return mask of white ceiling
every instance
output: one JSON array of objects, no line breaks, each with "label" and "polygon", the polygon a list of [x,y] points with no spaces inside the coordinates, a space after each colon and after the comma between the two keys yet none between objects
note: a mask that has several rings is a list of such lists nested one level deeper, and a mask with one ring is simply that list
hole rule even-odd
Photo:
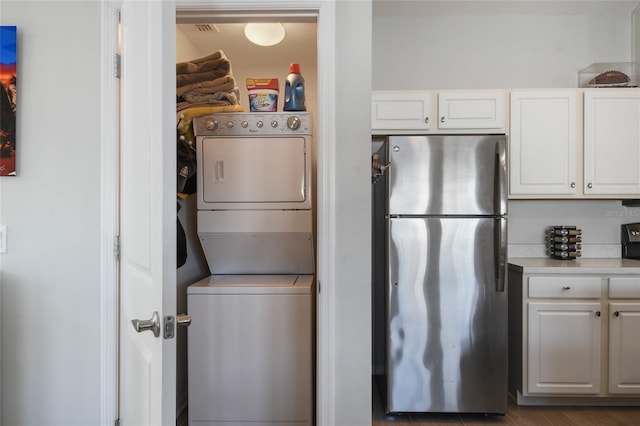
[{"label": "white ceiling", "polygon": [[213,23],[201,22],[207,24],[204,28],[198,24],[192,23],[185,23],[177,24],[177,30],[182,32],[187,39],[193,44],[203,57],[215,50],[222,50],[234,66],[281,66],[284,61],[317,66],[317,23],[283,23],[285,30],[285,39],[276,46],[264,47],[255,45],[248,41],[244,35],[244,29],[245,23]]}]

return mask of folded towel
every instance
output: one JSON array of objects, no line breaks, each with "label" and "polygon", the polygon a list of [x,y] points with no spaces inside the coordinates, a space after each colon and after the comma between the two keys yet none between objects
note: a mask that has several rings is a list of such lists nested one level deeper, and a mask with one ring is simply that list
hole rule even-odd
[{"label": "folded towel", "polygon": [[228,71],[230,68],[230,62],[225,58],[219,58],[217,59],[213,59],[199,63],[181,63],[177,64],[176,69],[177,75],[186,74],[190,74],[194,73],[210,71],[218,69],[224,69]]},{"label": "folded towel", "polygon": [[207,81],[212,80],[228,75],[230,72],[230,65],[227,60],[227,66],[204,72],[200,72],[183,74],[178,74],[176,77],[176,87],[181,88],[188,85]]},{"label": "folded towel", "polygon": [[193,91],[197,91],[200,93],[205,93],[209,94],[219,92],[227,92],[233,90],[237,85],[235,79],[230,75],[225,75],[220,77],[208,80],[196,82],[178,87],[175,94],[180,98],[186,93]]},{"label": "folded towel", "polygon": [[183,108],[177,110],[176,118],[177,122],[177,132],[182,135],[187,135],[186,140],[189,141],[193,141],[192,128],[191,124],[194,117],[221,112],[244,112],[242,105],[226,105],[222,106],[218,105],[196,105],[185,103],[187,105]]},{"label": "folded towel", "polygon": [[234,105],[238,104],[238,100],[236,94],[233,92],[218,92],[210,94],[203,93],[199,93],[196,91],[186,93],[183,97],[184,101],[194,104],[215,104]]},{"label": "folded towel", "polygon": [[215,59],[223,58],[227,58],[222,50],[217,50],[219,51],[214,51],[214,52],[201,58],[199,58],[188,61],[188,63],[194,63],[196,64],[204,62]]}]

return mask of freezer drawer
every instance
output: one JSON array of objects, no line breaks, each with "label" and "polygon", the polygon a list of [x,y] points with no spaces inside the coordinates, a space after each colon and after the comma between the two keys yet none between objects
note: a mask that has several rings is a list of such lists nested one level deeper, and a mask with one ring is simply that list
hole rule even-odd
[{"label": "freezer drawer", "polygon": [[388,138],[387,144],[389,163],[389,215],[503,215],[507,213],[506,156],[506,135],[447,135],[445,136],[392,136]]},{"label": "freezer drawer", "polygon": [[389,265],[387,289],[387,348],[386,352],[387,382],[387,412],[456,412],[505,413],[507,401],[507,294],[499,283],[506,267],[503,260],[506,253],[498,253],[506,219],[494,218],[398,218],[389,220]]}]

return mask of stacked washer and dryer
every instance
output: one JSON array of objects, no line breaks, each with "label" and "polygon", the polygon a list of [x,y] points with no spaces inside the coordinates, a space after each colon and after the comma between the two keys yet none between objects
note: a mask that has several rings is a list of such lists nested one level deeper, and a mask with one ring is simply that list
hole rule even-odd
[{"label": "stacked washer and dryer", "polygon": [[187,291],[187,304],[192,320],[188,333],[189,421],[191,425],[241,425],[274,424],[313,425],[315,300],[314,295],[314,254],[312,208],[311,117],[307,112],[290,113],[221,113],[195,118],[193,122],[197,148],[197,222],[198,234],[212,275],[190,286]]}]

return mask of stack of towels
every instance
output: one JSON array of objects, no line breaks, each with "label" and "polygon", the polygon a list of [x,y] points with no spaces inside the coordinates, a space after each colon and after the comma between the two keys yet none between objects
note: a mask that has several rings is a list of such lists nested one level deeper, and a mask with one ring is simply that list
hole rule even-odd
[{"label": "stack of towels", "polygon": [[204,57],[187,62],[177,63],[176,70],[177,86],[176,90],[177,98],[177,129],[179,142],[185,142],[195,150],[194,137],[191,120],[195,117],[221,112],[245,112],[238,100],[239,90],[231,71],[231,65],[222,50],[218,50]]},{"label": "stack of towels", "polygon": [[239,105],[238,97],[239,91],[231,71],[231,64],[222,51],[218,50],[204,57],[187,62],[183,62],[176,65],[177,89],[177,110],[180,111],[193,106],[228,106]]}]

